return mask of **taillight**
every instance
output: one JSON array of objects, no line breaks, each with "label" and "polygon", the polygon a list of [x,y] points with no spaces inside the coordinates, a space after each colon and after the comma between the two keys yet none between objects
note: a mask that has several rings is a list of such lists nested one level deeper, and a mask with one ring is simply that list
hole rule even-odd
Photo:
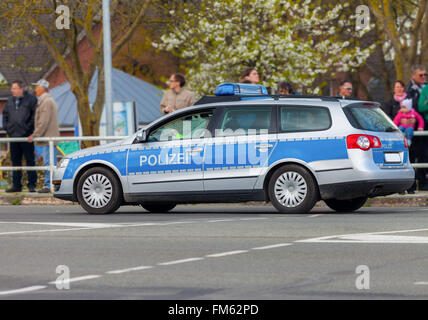
[{"label": "taillight", "polygon": [[372,148],[381,148],[381,144],[380,139],[375,136],[368,135],[354,134],[355,135],[351,135],[347,136],[347,148],[350,149],[360,149],[364,151],[368,151]]}]

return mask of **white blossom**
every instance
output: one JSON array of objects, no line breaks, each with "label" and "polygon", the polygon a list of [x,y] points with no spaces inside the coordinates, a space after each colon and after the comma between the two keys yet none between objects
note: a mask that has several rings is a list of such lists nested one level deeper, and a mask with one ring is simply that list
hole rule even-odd
[{"label": "white blossom", "polygon": [[[203,1],[205,6],[185,10],[183,19],[162,36],[160,42],[153,45],[157,48],[177,52],[184,58],[188,59],[187,72],[189,87],[200,94],[211,94],[219,83],[227,81],[236,82],[242,69],[249,66],[256,68],[262,76],[264,86],[275,86],[278,81],[287,80],[292,82],[301,90],[305,90],[309,93],[321,92],[313,83],[319,75],[331,72],[335,69],[350,70],[364,64],[370,53],[374,50],[373,46],[363,49],[354,45],[352,37],[359,39],[374,27],[373,25],[364,30],[352,30],[353,24],[349,19],[339,19],[342,10],[350,5],[347,0],[327,11],[316,8],[310,8],[311,1],[273,0],[217,0]],[[340,30],[345,30],[350,38],[344,37],[341,42],[337,36]]]}]

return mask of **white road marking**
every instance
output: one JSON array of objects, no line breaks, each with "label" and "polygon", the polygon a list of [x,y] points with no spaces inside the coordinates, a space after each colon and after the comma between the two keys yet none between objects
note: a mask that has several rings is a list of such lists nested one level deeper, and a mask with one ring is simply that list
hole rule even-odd
[{"label": "white road marking", "polygon": [[111,228],[121,226],[117,224],[93,223],[73,223],[63,222],[14,222],[17,224],[39,225],[62,226],[68,227],[91,228]]},{"label": "white road marking", "polygon": [[230,251],[228,252],[218,253],[214,254],[206,255],[206,257],[222,257],[232,255],[244,253],[248,252],[248,250],[238,250],[234,251]]},{"label": "white road marking", "polygon": [[51,282],[48,283],[50,284],[63,284],[75,282],[89,280],[99,278],[102,276],[100,275],[87,275],[89,276],[84,276],[67,279],[62,280],[58,280]]},{"label": "white road marking", "polygon": [[15,290],[6,291],[2,291],[1,290],[0,295],[6,295],[19,294],[31,292],[43,289],[44,289],[48,286],[31,286],[33,287],[29,287]]},{"label": "white road marking", "polygon": [[313,214],[315,215],[310,215],[309,218],[313,218],[321,216],[323,214]]},{"label": "white road marking", "polygon": [[116,270],[105,272],[108,274],[120,274],[129,272],[136,271],[144,270],[154,268],[151,266],[141,266],[137,267],[129,268],[126,269]]},{"label": "white road marking", "polygon": [[[4,232],[0,233],[0,235],[11,235],[33,233],[43,233],[54,232],[69,231],[92,230],[114,228],[122,228],[150,226],[160,226],[167,225],[173,223],[146,223],[124,224],[101,224],[93,223],[95,224],[87,223],[54,223],[49,223],[27,222],[0,222],[4,224],[23,224],[46,225],[61,225],[66,226],[66,225],[70,226],[73,225],[77,227],[73,228],[54,229],[42,230],[34,230],[18,231]],[[174,224],[185,223],[190,223],[186,221],[181,222],[174,222]],[[88,227],[84,227],[78,228],[79,225],[86,226]]]},{"label": "white road marking", "polygon": [[[67,279],[69,280],[58,280],[47,283],[50,285],[63,284],[94,279],[101,278],[101,275],[88,275]],[[17,294],[35,291],[47,288],[47,286],[33,286],[30,287],[14,290],[0,292],[0,295],[4,295]],[[114,270],[104,272],[110,275],[121,274],[134,271],[145,270],[155,268],[152,266],[140,266],[136,267],[122,269]],[[165,266],[191,262],[204,260],[206,258],[200,257],[193,257],[195,258],[190,258],[157,263],[158,266]],[[234,255],[244,253],[248,253],[250,250],[234,250],[236,251],[231,251],[206,255],[206,257],[210,258],[214,258]],[[281,243],[260,247],[256,247],[251,250],[263,250],[272,249],[280,247],[293,245],[291,243]]]},{"label": "white road marking", "polygon": [[279,244],[269,245],[267,246],[252,248],[252,250],[263,250],[272,249],[280,247],[289,246],[293,244],[291,243],[281,243]]},{"label": "white road marking", "polygon": [[62,231],[69,231],[88,230],[93,230],[97,228],[64,228],[62,229],[58,229],[40,230],[36,230],[20,231],[6,232],[0,233],[0,237],[2,235],[12,235],[19,234],[38,233],[59,232]]},{"label": "white road marking", "polygon": [[156,226],[164,226],[178,224],[176,225],[183,224],[206,223],[228,222],[257,220],[267,219],[269,218],[241,218],[239,219],[228,219],[204,220],[183,221],[169,222],[157,222],[135,223],[110,224],[102,223],[85,223],[63,222],[26,222],[0,221],[0,224],[12,224],[35,225],[61,226],[68,227],[74,227],[72,228],[55,229],[41,230],[13,231],[0,233],[0,236],[5,235],[12,235],[38,233],[43,233],[67,231],[93,230],[100,229],[133,227]]},{"label": "white road marking", "polygon": [[294,242],[313,243],[403,243],[420,244],[424,244],[428,243],[428,237],[418,236],[402,236],[392,235],[390,234],[417,232],[428,231],[428,229],[423,229],[401,230],[392,231],[388,231],[367,233],[349,234],[341,235],[337,235],[322,237],[300,240]]},{"label": "white road marking", "polygon": [[415,282],[414,285],[428,285],[428,282]]},{"label": "white road marking", "polygon": [[177,264],[190,262],[197,261],[205,259],[203,258],[197,257],[199,258],[191,258],[179,260],[171,261],[160,263],[157,264],[163,266],[169,265],[172,265]]},{"label": "white road marking", "polygon": [[161,225],[167,225],[182,224],[193,224],[198,222],[192,221],[183,221],[181,222],[174,222],[164,223]]}]

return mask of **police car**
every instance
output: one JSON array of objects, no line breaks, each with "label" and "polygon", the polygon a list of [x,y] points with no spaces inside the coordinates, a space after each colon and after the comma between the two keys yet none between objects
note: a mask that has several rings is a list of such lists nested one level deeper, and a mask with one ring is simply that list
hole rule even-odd
[{"label": "police car", "polygon": [[263,86],[245,84],[223,84],[216,89],[216,96],[205,96],[193,106],[162,117],[122,141],[78,151],[62,159],[54,173],[55,197],[78,202],[90,214],[114,213],[121,205],[139,205],[151,212],[167,212],[178,204],[226,202],[270,201],[280,213],[305,213],[310,211],[318,200],[322,200],[335,211],[354,211],[363,206],[368,198],[405,191],[414,183],[414,171],[410,163],[407,143],[402,133],[380,108],[378,103],[318,96],[291,96],[269,95]]}]

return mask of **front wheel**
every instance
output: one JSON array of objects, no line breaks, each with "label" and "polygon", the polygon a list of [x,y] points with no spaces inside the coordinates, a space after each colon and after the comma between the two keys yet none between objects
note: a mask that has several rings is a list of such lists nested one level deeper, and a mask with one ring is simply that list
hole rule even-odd
[{"label": "front wheel", "polygon": [[95,167],[86,171],[80,178],[77,185],[77,197],[80,205],[90,214],[106,214],[115,212],[119,208],[122,203],[122,188],[117,178],[111,171],[103,167]]},{"label": "front wheel", "polygon": [[269,182],[268,189],[270,200],[275,208],[282,213],[288,213],[297,214],[309,212],[314,206],[318,199],[318,187],[312,175],[305,169],[297,165],[285,165],[274,172]]},{"label": "front wheel", "polygon": [[148,211],[154,213],[165,213],[175,208],[176,204],[174,203],[151,202],[150,202],[145,202],[141,204],[142,207]]},{"label": "front wheel", "polygon": [[352,212],[357,210],[361,208],[366,202],[368,198],[366,197],[360,197],[355,199],[343,200],[332,199],[324,200],[328,207],[338,212]]}]

